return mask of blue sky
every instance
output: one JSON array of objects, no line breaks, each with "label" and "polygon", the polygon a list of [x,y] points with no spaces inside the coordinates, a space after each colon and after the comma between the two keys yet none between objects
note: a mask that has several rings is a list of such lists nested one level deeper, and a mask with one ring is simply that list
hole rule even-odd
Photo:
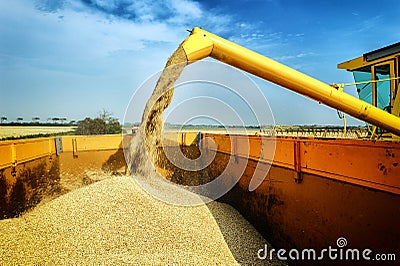
[{"label": "blue sky", "polygon": [[[400,41],[400,4],[398,0],[376,1],[292,1],[287,0],[247,1],[200,1],[180,0],[158,1],[128,0],[38,0],[34,1],[22,0],[4,1],[0,2],[0,116],[7,116],[10,122],[21,116],[27,121],[38,115],[43,121],[50,117],[66,117],[70,120],[80,120],[87,116],[96,116],[103,108],[111,112],[122,121],[125,110],[133,93],[148,77],[162,69],[168,57],[187,35],[186,29],[198,26],[267,56],[327,83],[352,82],[352,74],[336,68],[337,64],[372,50]],[[269,101],[277,124],[341,124],[336,111],[268,82],[252,77]],[[349,87],[345,91],[355,96],[355,88]],[[349,124],[361,124],[356,120],[352,119]]]}]

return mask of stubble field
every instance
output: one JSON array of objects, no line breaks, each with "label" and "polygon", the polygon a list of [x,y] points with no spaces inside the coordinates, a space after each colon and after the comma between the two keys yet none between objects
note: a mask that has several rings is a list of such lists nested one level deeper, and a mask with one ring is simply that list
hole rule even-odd
[{"label": "stubble field", "polygon": [[26,136],[39,135],[54,134],[70,132],[75,131],[73,130],[77,127],[70,126],[72,127],[64,126],[0,126],[0,140],[2,139],[14,137],[17,138]]}]

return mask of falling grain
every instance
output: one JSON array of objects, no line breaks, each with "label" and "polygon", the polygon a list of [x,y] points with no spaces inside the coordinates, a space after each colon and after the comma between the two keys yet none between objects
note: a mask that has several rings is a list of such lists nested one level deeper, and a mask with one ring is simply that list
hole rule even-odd
[{"label": "falling grain", "polygon": [[185,52],[181,45],[169,58],[161,75],[151,96],[147,102],[142,117],[142,121],[135,136],[132,140],[129,154],[127,159],[133,173],[137,173],[145,176],[154,175],[155,169],[153,165],[157,166],[161,166],[165,169],[172,168],[168,164],[168,160],[163,152],[162,145],[163,113],[172,101],[174,90],[174,84],[187,64],[187,60]]}]

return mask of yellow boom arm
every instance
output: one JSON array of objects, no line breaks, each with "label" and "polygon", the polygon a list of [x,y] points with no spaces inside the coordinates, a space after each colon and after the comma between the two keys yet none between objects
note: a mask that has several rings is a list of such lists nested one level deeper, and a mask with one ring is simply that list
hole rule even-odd
[{"label": "yellow boom arm", "polygon": [[243,70],[247,72],[301,94],[365,121],[385,129],[397,135],[400,135],[400,118],[386,112],[370,104],[330,86],[324,83],[291,68],[243,47],[215,35],[199,28],[194,28],[188,38],[182,43],[189,62],[200,60],[209,56],[220,61]]}]

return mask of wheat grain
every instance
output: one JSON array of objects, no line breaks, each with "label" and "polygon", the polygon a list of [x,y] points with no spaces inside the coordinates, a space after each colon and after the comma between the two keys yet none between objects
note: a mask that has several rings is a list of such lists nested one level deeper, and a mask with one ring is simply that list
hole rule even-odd
[{"label": "wheat grain", "polygon": [[[168,264],[193,265],[233,265],[239,262],[253,264],[270,262],[256,259],[257,250],[264,247],[266,242],[250,224],[229,205],[215,202],[197,207],[185,207],[173,206],[157,200],[145,193],[131,177],[112,177],[70,192],[39,206],[18,218],[9,219],[0,221],[0,265],[7,265],[40,265],[44,264],[57,265],[75,264],[82,265],[106,264],[111,265],[164,265]],[[273,265],[278,265],[278,261],[272,261]]]}]

